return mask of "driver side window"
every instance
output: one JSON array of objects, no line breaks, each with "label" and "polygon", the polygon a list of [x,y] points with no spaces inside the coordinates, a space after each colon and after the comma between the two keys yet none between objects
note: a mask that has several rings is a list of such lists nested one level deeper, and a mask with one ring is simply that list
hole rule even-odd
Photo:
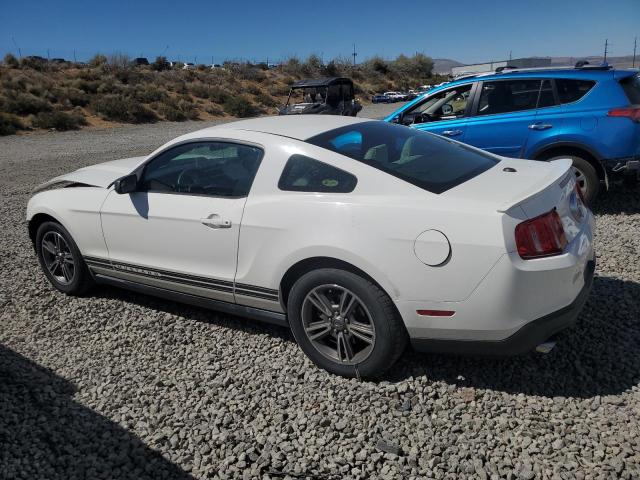
[{"label": "driver side window", "polygon": [[404,115],[414,123],[423,123],[455,119],[465,116],[467,105],[469,101],[472,84],[467,84],[454,87],[437,93],[426,98],[425,101],[417,105]]},{"label": "driver side window", "polygon": [[248,194],[264,152],[259,148],[251,146],[225,142],[193,142],[172,148],[160,154],[146,165],[140,183],[139,191],[217,196],[242,197]]}]

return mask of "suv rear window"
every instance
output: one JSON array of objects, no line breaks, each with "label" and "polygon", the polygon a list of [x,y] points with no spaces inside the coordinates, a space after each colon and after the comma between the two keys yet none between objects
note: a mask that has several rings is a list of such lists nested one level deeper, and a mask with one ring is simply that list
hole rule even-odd
[{"label": "suv rear window", "polygon": [[595,85],[594,81],[570,79],[555,79],[559,99],[561,104],[565,104],[574,102],[580,99]]},{"label": "suv rear window", "polygon": [[640,74],[621,79],[620,83],[629,101],[632,105],[640,104]]},{"label": "suv rear window", "polygon": [[408,182],[430,192],[438,194],[457,186],[495,166],[499,161],[496,157],[461,144],[415,129],[383,122],[372,121],[354,124],[332,130],[308,139],[308,143],[339,153]]}]

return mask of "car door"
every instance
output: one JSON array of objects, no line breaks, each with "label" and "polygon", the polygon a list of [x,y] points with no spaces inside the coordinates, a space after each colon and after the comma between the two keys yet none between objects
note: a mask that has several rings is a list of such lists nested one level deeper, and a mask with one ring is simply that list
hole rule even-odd
[{"label": "car door", "polygon": [[531,131],[530,127],[535,121],[537,100],[541,89],[541,79],[521,79],[514,79],[483,81],[478,88],[477,100],[474,101],[473,112],[467,123],[467,132],[464,142],[502,156],[520,158],[527,144],[528,137]]},{"label": "car door", "polygon": [[111,271],[103,273],[126,280],[194,295],[232,302],[240,225],[247,196],[263,155],[263,150],[255,146],[227,142],[208,141],[181,144],[159,154],[138,171],[139,181],[135,192],[121,195],[111,190],[101,210],[102,226],[111,264]]},{"label": "car door", "polygon": [[470,102],[473,83],[457,85],[457,86],[437,92],[427,97],[410,109],[403,113],[403,123],[410,124],[411,127],[451,138],[460,141],[465,141],[466,125],[468,120],[467,116],[471,106]]}]

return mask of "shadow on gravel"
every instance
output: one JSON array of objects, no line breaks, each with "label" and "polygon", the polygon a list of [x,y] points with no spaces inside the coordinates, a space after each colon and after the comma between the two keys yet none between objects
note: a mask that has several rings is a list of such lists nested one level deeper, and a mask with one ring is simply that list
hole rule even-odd
[{"label": "shadow on gravel", "polygon": [[621,185],[616,185],[609,191],[601,191],[592,211],[597,215],[604,215],[624,213],[629,215],[640,213],[640,186],[633,188],[628,188]]},{"label": "shadow on gravel", "polygon": [[[640,300],[640,283],[596,276],[591,294],[576,324],[556,337],[557,346],[550,354],[544,355],[533,352],[525,355],[512,357],[479,357],[421,354],[408,350],[398,362],[381,380],[400,381],[411,377],[424,376],[435,381],[443,381],[455,385],[531,395],[589,398],[599,395],[619,394],[640,383]],[[110,287],[100,287],[92,294],[105,298],[113,298],[198,321],[214,324],[250,333],[263,333],[288,341],[295,341],[289,330],[251,320]]]},{"label": "shadow on gravel", "polygon": [[89,409],[78,404],[71,398],[75,391],[74,385],[0,344],[0,478],[35,478],[58,479],[84,478],[153,479],[192,479],[190,475],[146,446],[140,439],[111,421]]},{"label": "shadow on gravel", "polygon": [[522,356],[493,358],[483,357],[467,357],[408,353],[400,360],[387,379],[393,381],[424,375],[428,378],[462,386],[549,397],[555,396],[589,398],[599,395],[612,395],[619,394],[640,383],[640,283],[605,277],[596,277],[590,297],[575,325],[556,336],[557,346],[551,353],[544,355],[533,352]]}]

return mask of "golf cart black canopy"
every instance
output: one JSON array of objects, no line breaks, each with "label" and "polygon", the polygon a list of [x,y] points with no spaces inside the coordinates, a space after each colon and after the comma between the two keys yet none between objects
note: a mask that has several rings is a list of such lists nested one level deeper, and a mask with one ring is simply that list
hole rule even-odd
[{"label": "golf cart black canopy", "polygon": [[351,79],[342,77],[330,77],[328,78],[308,79],[304,79],[294,83],[291,87],[292,88],[323,87],[334,85],[348,84],[352,84]]}]

